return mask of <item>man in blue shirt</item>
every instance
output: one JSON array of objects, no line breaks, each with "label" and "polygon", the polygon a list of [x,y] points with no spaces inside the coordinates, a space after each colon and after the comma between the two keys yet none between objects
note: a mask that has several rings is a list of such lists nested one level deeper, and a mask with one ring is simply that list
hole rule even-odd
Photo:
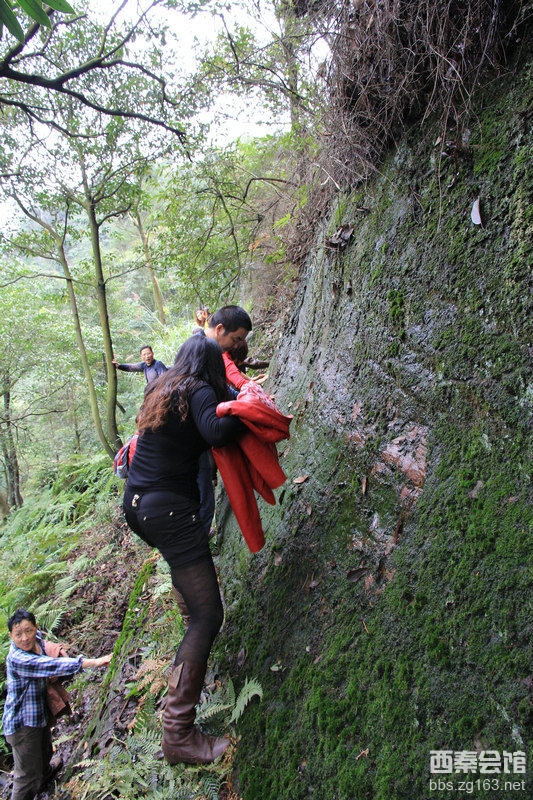
[{"label": "man in blue shirt", "polygon": [[156,360],[151,346],[145,344],[140,350],[141,362],[131,364],[127,363],[121,364],[114,358],[112,362],[117,369],[130,372],[144,372],[147,385],[155,380],[169,369],[163,362]]},{"label": "man in blue shirt", "polygon": [[18,609],[8,621],[8,631],[12,640],[6,661],[7,693],[3,716],[4,735],[12,748],[14,761],[14,779],[11,800],[32,800],[38,792],[49,775],[52,746],[49,720],[50,716],[47,705],[47,679],[71,676],[86,668],[108,666],[111,660],[111,654],[96,659],[60,657],[52,658],[46,654],[46,643],[37,627],[35,616],[25,609]]}]

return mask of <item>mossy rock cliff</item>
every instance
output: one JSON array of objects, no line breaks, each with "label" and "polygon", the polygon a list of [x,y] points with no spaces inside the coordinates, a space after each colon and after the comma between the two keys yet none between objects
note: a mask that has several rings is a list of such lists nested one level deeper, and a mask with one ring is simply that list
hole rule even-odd
[{"label": "mossy rock cliff", "polygon": [[[274,508],[262,506],[267,542],[261,553],[251,556],[230,517],[226,524],[219,562],[227,607],[226,627],[217,641],[216,656],[238,682],[251,675],[261,681],[265,698],[244,714],[236,763],[238,791],[244,800],[402,800],[461,797],[461,781],[472,781],[470,795],[491,799],[533,796],[532,740],[533,714],[533,458],[533,136],[533,63],[494,77],[460,142],[442,140],[428,127],[409,130],[374,182],[337,201],[301,271],[296,297],[271,369],[270,390],[283,411],[294,415],[291,440],[279,448],[287,479]],[[456,758],[469,754],[474,772],[431,773],[431,751],[444,751]],[[355,226],[349,245],[342,252],[327,246],[328,237],[343,223]],[[500,763],[501,773],[482,771],[490,755]],[[482,224],[474,223],[471,212],[478,201]],[[512,758],[526,753],[526,773]]]}]

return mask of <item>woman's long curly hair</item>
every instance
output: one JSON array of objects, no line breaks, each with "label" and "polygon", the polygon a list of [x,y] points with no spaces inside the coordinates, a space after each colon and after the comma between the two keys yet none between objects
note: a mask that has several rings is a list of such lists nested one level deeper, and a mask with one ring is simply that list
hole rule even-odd
[{"label": "woman's long curly hair", "polygon": [[174,364],[170,369],[147,387],[144,401],[137,418],[137,427],[140,433],[149,430],[156,430],[164,425],[171,414],[176,414],[182,421],[187,418],[189,410],[189,394],[201,383],[207,383],[212,387],[219,402],[228,399],[227,383],[221,348],[217,342],[203,335],[197,334],[186,340],[177,353]]}]

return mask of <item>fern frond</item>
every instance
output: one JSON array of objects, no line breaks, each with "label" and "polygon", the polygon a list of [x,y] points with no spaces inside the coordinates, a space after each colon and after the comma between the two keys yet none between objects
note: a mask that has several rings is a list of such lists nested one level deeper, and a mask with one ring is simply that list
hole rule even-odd
[{"label": "fern frond", "polygon": [[228,710],[232,708],[232,704],[213,701],[208,701],[207,703],[203,704],[197,712],[196,717],[197,721],[204,721],[211,718],[217,714]]},{"label": "fern frond", "polygon": [[68,598],[81,583],[77,578],[77,574],[74,570],[73,572],[59,579],[55,585],[55,592],[58,598],[62,600],[68,599]]},{"label": "fern frond", "polygon": [[136,673],[133,680],[136,682],[130,692],[129,696],[140,693],[147,688],[152,695],[158,696],[167,685],[167,679],[163,673],[168,663],[167,659],[157,658],[148,658],[141,664]]},{"label": "fern frond", "polygon": [[57,628],[58,628],[67,609],[51,605],[51,601],[42,604],[35,609],[35,615],[41,628],[47,631],[53,632]]},{"label": "fern frond", "polygon": [[255,679],[246,679],[237,699],[230,721],[232,723],[237,721],[242,715],[245,708],[253,697],[256,696],[262,699],[263,695],[263,689],[259,682]]},{"label": "fern frond", "polygon": [[208,800],[219,800],[220,781],[216,781],[212,775],[207,776],[203,776],[200,781],[200,784],[205,795]]},{"label": "fern frond", "polygon": [[226,692],[227,702],[233,706],[235,703],[235,690],[233,682],[229,677],[226,686]]},{"label": "fern frond", "polygon": [[130,741],[129,750],[138,758],[141,754],[153,761],[155,753],[159,751],[161,747],[161,735],[159,730],[148,730],[144,729],[133,738]]},{"label": "fern frond", "polygon": [[87,554],[81,554],[73,563],[71,569],[74,574],[79,574],[83,572],[88,568],[92,561]]}]

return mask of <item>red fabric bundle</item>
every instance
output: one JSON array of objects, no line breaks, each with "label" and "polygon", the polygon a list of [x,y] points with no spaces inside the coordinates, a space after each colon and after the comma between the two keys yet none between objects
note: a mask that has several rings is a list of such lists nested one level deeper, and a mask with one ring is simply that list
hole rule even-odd
[{"label": "red fabric bundle", "polygon": [[266,542],[254,490],[258,492],[268,504],[275,505],[275,498],[272,490],[282,485],[287,479],[279,464],[275,442],[290,438],[290,423],[293,417],[283,415],[260,386],[251,381],[240,392],[237,400],[221,403],[217,407],[217,416],[235,415],[249,428],[238,440],[222,448],[213,448],[213,454],[240,529],[251,552],[258,552]]}]

